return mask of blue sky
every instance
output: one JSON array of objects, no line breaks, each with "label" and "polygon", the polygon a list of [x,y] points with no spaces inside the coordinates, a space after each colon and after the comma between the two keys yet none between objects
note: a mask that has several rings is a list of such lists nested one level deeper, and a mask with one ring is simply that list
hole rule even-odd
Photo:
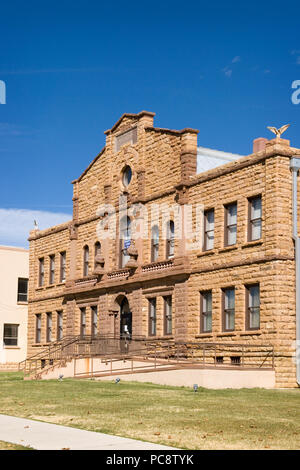
[{"label": "blue sky", "polygon": [[0,105],[0,155],[2,166],[0,193],[0,243],[25,246],[24,231],[10,230],[12,220],[18,221],[18,210],[27,215],[29,229],[37,215],[42,227],[68,219],[72,211],[72,179],[78,177],[104,145],[104,130],[111,127],[124,112],[138,112],[145,109],[156,113],[155,126],[174,128],[193,127],[200,130],[198,141],[199,145],[242,154],[251,153],[253,139],[260,136],[272,138],[266,125],[279,126],[292,123],[285,136],[290,139],[293,146],[300,147],[300,105],[291,104],[292,82],[300,79],[300,5],[289,1],[242,2],[160,1],[145,2],[59,1],[12,1],[1,4],[0,55],[0,80],[5,81],[7,90],[6,105]]}]

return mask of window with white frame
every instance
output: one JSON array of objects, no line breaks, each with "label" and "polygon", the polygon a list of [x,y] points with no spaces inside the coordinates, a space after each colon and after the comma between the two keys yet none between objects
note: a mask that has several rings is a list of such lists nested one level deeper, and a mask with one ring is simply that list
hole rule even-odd
[{"label": "window with white frame", "polygon": [[262,201],[260,195],[249,199],[249,207],[248,214],[249,212],[249,217],[248,228],[249,226],[248,235],[248,240],[250,241],[259,240],[262,235]]},{"label": "window with white frame", "polygon": [[214,248],[214,209],[210,209],[210,210],[204,212],[204,240],[203,249],[206,250],[210,250]]},{"label": "window with white frame", "polygon": [[225,206],[225,237],[224,242],[225,246],[228,246],[236,244],[237,240],[237,204],[236,202]]},{"label": "window with white frame", "polygon": [[48,312],[46,315],[46,342],[51,342],[52,340],[52,313]]},{"label": "window with white frame", "polygon": [[167,335],[171,335],[172,333],[172,296],[165,296],[164,299],[164,334]]},{"label": "window with white frame", "polygon": [[49,284],[54,284],[55,278],[55,255],[50,255],[49,258],[49,265],[50,263],[49,270]]},{"label": "window with white frame", "polygon": [[60,253],[60,282],[65,282],[66,278],[66,252],[64,251]]},{"label": "window with white frame", "polygon": [[254,285],[248,286],[246,288],[246,293],[247,297],[246,302],[247,309],[246,316],[246,329],[260,329],[260,291],[259,284]]},{"label": "window with white frame", "polygon": [[83,275],[84,277],[89,275],[89,247],[86,245],[83,250]]},{"label": "window with white frame", "polygon": [[223,290],[223,329],[226,331],[233,331],[235,328],[235,289],[233,288],[227,288]]},{"label": "window with white frame", "polygon": [[149,301],[149,335],[151,336],[155,336],[156,334],[156,298],[150,298]]},{"label": "window with white frame", "polygon": [[91,332],[92,336],[96,336],[98,333],[98,310],[97,306],[92,306],[91,309],[91,320],[92,330]]},{"label": "window with white frame", "polygon": [[152,227],[151,234],[151,262],[153,262],[157,261],[159,252],[159,229],[157,225],[156,225]]},{"label": "window with white frame", "polygon": [[63,311],[57,311],[57,339],[58,341],[62,339],[63,337]]},{"label": "window with white frame", "polygon": [[201,292],[201,324],[200,331],[201,333],[210,332],[212,331],[212,291]]}]

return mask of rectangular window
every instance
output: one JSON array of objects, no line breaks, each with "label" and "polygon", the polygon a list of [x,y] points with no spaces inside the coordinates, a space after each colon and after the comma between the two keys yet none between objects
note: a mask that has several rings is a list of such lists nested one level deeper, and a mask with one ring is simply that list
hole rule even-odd
[{"label": "rectangular window", "polygon": [[57,314],[57,340],[60,341],[63,337],[63,313],[62,311],[58,311]]},{"label": "rectangular window", "polygon": [[85,276],[85,277],[89,275],[89,247],[87,246],[85,246],[83,252],[83,276]]},{"label": "rectangular window", "polygon": [[202,333],[207,332],[211,332],[212,330],[212,291],[208,291],[200,294],[201,296],[201,325],[200,332]]},{"label": "rectangular window", "polygon": [[41,341],[41,314],[37,314],[36,317],[36,343],[40,343]]},{"label": "rectangular window", "polygon": [[47,314],[46,331],[46,342],[51,342],[52,340],[52,313],[48,312]]},{"label": "rectangular window", "polygon": [[260,292],[259,283],[254,285],[246,287],[246,329],[260,329]]},{"label": "rectangular window", "polygon": [[248,225],[249,229],[248,230],[248,241],[252,241],[261,239],[262,233],[262,204],[261,195],[248,199],[248,218],[249,216]]},{"label": "rectangular window", "polygon": [[156,224],[153,228],[152,226],[151,235],[151,262],[156,262],[158,258],[159,250],[159,230],[157,225]]},{"label": "rectangular window", "polygon": [[172,220],[168,222],[167,226],[167,230],[166,237],[167,235],[166,244],[166,258],[169,259],[173,258],[174,257],[175,241],[175,226],[173,221]]},{"label": "rectangular window", "polygon": [[235,327],[235,289],[233,288],[223,289],[223,327],[224,331],[233,331]]},{"label": "rectangular window", "polygon": [[20,325],[14,324],[4,324],[4,328],[3,339],[4,346],[17,346],[18,344],[18,326]]},{"label": "rectangular window", "polygon": [[150,299],[149,300],[149,335],[151,336],[155,336],[156,334],[156,298],[152,298]]},{"label": "rectangular window", "polygon": [[236,244],[237,238],[237,204],[236,202],[225,206],[225,229],[224,246],[228,246]]},{"label": "rectangular window", "polygon": [[172,333],[172,296],[167,296],[165,297],[164,298],[164,334],[167,335],[171,335]]},{"label": "rectangular window", "polygon": [[96,336],[98,333],[98,311],[97,306],[92,306],[91,309],[91,320],[92,330],[91,332],[92,336]]},{"label": "rectangular window", "polygon": [[50,255],[49,258],[49,265],[50,263],[49,270],[49,284],[54,284],[55,276],[55,255]]},{"label": "rectangular window", "polygon": [[209,250],[214,248],[214,209],[210,209],[212,210],[205,211],[204,214],[204,242],[203,249],[205,250]]},{"label": "rectangular window", "polygon": [[85,307],[80,309],[80,334],[81,336],[85,336],[86,334],[86,309]]},{"label": "rectangular window", "polygon": [[20,302],[27,302],[28,300],[28,279],[24,278],[18,278],[18,284],[17,301]]},{"label": "rectangular window", "polygon": [[39,285],[41,288],[44,284],[44,258],[40,258],[39,261]]},{"label": "rectangular window", "polygon": [[61,252],[60,255],[60,282],[65,282],[66,276],[66,252]]}]

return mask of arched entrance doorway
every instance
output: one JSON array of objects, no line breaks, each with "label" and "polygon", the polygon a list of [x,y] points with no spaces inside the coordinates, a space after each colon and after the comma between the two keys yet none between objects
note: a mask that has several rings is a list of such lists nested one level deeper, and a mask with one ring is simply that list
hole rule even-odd
[{"label": "arched entrance doorway", "polygon": [[128,300],[125,296],[121,301],[120,306],[120,338],[123,339],[131,339],[132,335],[132,313],[129,306]]}]

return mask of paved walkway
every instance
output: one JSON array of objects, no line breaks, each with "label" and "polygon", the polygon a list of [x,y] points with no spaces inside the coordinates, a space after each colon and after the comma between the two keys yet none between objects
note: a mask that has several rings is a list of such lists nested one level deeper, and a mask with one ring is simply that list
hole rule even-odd
[{"label": "paved walkway", "polygon": [[114,436],[96,432],[87,431],[69,427],[10,416],[0,414],[0,440],[25,446],[29,446],[38,450],[59,450],[63,449],[78,450],[150,450],[173,449],[173,448],[152,443]]}]

